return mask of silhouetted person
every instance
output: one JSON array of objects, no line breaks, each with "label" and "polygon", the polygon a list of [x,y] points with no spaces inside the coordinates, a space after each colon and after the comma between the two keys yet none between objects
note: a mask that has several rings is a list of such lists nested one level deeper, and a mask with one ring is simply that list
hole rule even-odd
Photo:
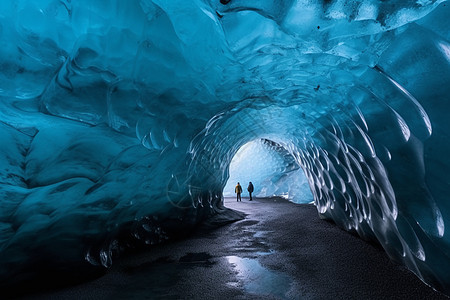
[{"label": "silhouetted person", "polygon": [[242,201],[241,198],[242,188],[239,182],[238,182],[235,188],[235,192],[237,195],[237,201]]},{"label": "silhouetted person", "polygon": [[250,200],[248,201],[252,201],[252,194],[254,190],[254,187],[252,183],[253,182],[249,182],[248,188],[247,189],[249,193]]}]

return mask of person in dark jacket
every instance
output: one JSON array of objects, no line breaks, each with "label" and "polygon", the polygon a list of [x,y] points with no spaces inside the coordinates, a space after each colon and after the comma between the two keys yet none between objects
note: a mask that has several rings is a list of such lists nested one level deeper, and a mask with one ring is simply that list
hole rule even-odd
[{"label": "person in dark jacket", "polygon": [[238,182],[235,188],[235,192],[237,195],[237,201],[242,201],[241,199],[242,187],[239,182]]},{"label": "person in dark jacket", "polygon": [[249,182],[248,188],[247,189],[249,193],[250,200],[248,201],[252,201],[252,194],[254,190],[254,187],[252,183],[253,182]]}]

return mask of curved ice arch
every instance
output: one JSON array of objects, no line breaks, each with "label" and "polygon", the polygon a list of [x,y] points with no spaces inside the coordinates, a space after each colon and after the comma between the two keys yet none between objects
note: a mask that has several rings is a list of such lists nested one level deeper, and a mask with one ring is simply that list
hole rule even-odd
[{"label": "curved ice arch", "polygon": [[447,118],[450,70],[449,63],[449,8],[446,1],[281,1],[277,6],[271,1],[195,1],[112,1],[106,5],[101,1],[37,1],[3,1],[0,5],[1,61],[2,67],[0,93],[2,103],[0,132],[5,145],[1,150],[3,168],[1,175],[2,211],[0,217],[1,278],[10,277],[36,263],[75,265],[84,257],[93,264],[110,265],[115,252],[137,240],[150,244],[162,241],[182,227],[220,210],[221,193],[228,177],[228,166],[239,147],[254,139],[269,139],[282,145],[305,171],[320,215],[332,219],[343,228],[356,231],[361,237],[378,241],[392,258],[403,263],[425,281],[442,290],[449,292],[450,240],[446,224],[449,219],[448,186],[444,170],[448,169]]}]

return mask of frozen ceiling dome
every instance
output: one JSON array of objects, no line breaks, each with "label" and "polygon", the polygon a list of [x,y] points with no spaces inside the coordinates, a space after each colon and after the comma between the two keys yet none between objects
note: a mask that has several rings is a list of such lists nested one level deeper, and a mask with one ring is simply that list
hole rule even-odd
[{"label": "frozen ceiling dome", "polygon": [[423,280],[438,289],[450,293],[450,235],[446,225],[450,221],[449,140],[450,48],[450,11],[448,1],[329,1],[161,0],[107,1],[5,0],[0,3],[0,133],[2,144],[0,148],[0,276],[3,282],[13,281],[36,266],[60,269],[96,264],[110,266],[114,253],[133,243],[151,244],[160,242],[217,211],[228,176],[230,162],[240,147],[251,141],[264,139],[275,142],[305,174],[320,216],[336,221],[338,226],[380,243],[392,259],[405,265]]}]

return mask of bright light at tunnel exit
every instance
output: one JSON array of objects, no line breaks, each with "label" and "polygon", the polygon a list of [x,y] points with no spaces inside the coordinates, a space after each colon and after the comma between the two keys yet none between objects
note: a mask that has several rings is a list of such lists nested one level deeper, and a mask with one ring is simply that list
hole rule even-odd
[{"label": "bright light at tunnel exit", "polygon": [[312,203],[313,197],[307,179],[301,167],[297,164],[292,156],[280,145],[267,139],[257,139],[245,144],[237,151],[230,164],[229,172],[230,176],[224,189],[223,193],[225,197],[235,197],[234,188],[239,181],[243,188],[243,196],[248,197],[247,187],[250,181],[254,186],[254,197],[263,197],[280,196],[296,203]]}]

